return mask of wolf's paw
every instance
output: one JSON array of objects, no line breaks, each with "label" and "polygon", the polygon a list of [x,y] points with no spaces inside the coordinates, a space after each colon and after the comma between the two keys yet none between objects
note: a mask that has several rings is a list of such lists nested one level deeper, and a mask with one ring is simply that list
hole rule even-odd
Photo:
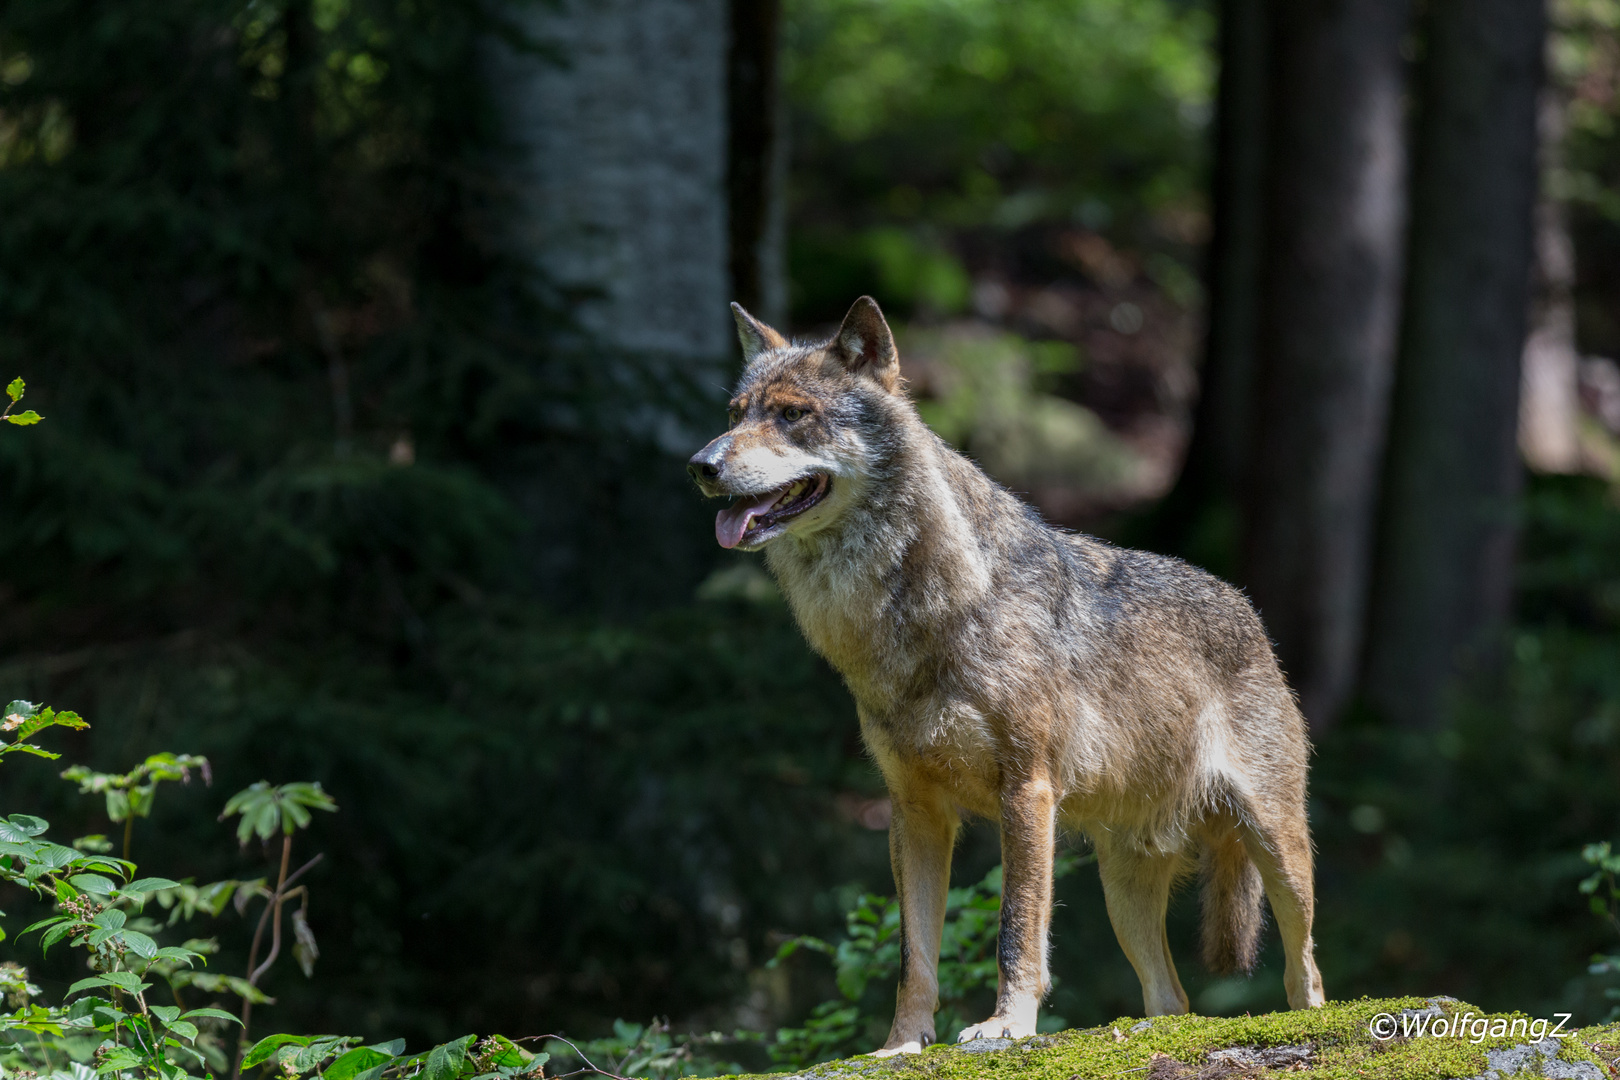
[{"label": "wolf's paw", "polygon": [[887,1046],[871,1052],[868,1056],[883,1058],[901,1054],[914,1054],[919,1053],[934,1042],[934,1036],[930,1033],[897,1044]]},{"label": "wolf's paw", "polygon": [[1036,1026],[1033,1020],[1023,1020],[993,1016],[984,1022],[965,1028],[959,1036],[958,1042],[966,1042],[988,1038],[1023,1038],[1036,1034]]}]

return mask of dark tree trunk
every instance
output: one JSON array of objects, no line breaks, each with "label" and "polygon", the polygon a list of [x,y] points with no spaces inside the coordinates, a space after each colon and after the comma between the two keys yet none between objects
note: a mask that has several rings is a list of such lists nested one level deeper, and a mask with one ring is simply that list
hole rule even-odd
[{"label": "dark tree trunk", "polygon": [[729,126],[728,151],[729,261],[732,298],[773,326],[783,324],[786,302],[782,247],[784,219],[785,126],[778,79],[780,0],[731,0],[728,66]]},{"label": "dark tree trunk", "polygon": [[1259,355],[1253,452],[1245,510],[1244,575],[1314,729],[1333,723],[1355,685],[1387,403],[1397,329],[1404,228],[1404,64],[1399,51],[1408,16],[1407,0],[1278,0],[1269,7],[1272,25],[1266,231],[1261,301],[1256,330]]},{"label": "dark tree trunk", "polygon": [[1220,66],[1215,132],[1213,189],[1214,229],[1207,260],[1209,319],[1193,433],[1183,471],[1161,514],[1160,540],[1170,549],[1214,570],[1226,571],[1233,510],[1243,484],[1249,455],[1256,362],[1256,324],[1263,239],[1267,93],[1267,0],[1222,0],[1219,6]]},{"label": "dark tree trunk", "polygon": [[1427,15],[1427,46],[1413,188],[1414,215],[1399,368],[1394,393],[1377,562],[1369,627],[1366,691],[1370,703],[1395,722],[1416,726],[1437,722],[1448,683],[1474,650],[1486,645],[1508,612],[1513,534],[1511,510],[1521,474],[1515,442],[1521,351],[1524,346],[1536,187],[1536,119],[1545,23],[1541,0],[1434,0]]}]

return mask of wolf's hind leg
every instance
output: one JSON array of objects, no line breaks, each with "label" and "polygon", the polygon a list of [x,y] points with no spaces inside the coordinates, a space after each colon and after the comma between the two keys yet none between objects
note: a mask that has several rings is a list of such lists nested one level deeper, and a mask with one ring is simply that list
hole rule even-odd
[{"label": "wolf's hind leg", "polygon": [[895,1016],[888,1040],[876,1055],[919,1052],[935,1040],[934,1014],[938,1003],[937,968],[949,881],[951,855],[960,821],[954,807],[939,789],[928,787],[915,791],[901,791],[891,788],[892,814],[890,829],[891,862],[901,911],[901,968]]},{"label": "wolf's hind leg", "polygon": [[998,989],[995,1015],[979,1024],[967,1027],[959,1036],[959,1041],[1000,1037],[1020,1038],[1035,1034],[1039,1004],[1050,983],[1048,971],[1048,935],[1051,913],[1057,799],[1053,787],[1044,775],[1007,782],[1001,795],[1001,846],[1003,862],[1003,893],[998,944]]},{"label": "wolf's hind leg", "polygon": [[1114,931],[1143,988],[1144,1007],[1146,1016],[1184,1014],[1189,1011],[1188,999],[1180,983],[1169,948],[1165,920],[1171,886],[1182,859],[1178,855],[1148,854],[1125,843],[1113,843],[1101,832],[1094,838],[1107,909]]},{"label": "wolf's hind leg", "polygon": [[1242,829],[1244,844],[1258,869],[1284,944],[1285,960],[1284,984],[1291,1009],[1318,1007],[1325,1002],[1322,980],[1314,959],[1314,946],[1311,932],[1314,906],[1312,854],[1308,828],[1302,807],[1262,814],[1253,806]]}]

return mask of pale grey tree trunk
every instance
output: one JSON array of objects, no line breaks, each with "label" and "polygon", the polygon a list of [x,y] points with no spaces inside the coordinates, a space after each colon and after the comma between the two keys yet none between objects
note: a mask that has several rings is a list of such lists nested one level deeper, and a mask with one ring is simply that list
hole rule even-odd
[{"label": "pale grey tree trunk", "polygon": [[1426,53],[1414,167],[1413,222],[1399,365],[1393,399],[1376,572],[1372,592],[1365,686],[1369,702],[1392,721],[1413,727],[1440,721],[1448,685],[1505,620],[1511,595],[1513,506],[1521,474],[1516,439],[1521,354],[1525,341],[1537,174],[1537,98],[1541,83],[1545,14],[1540,0],[1432,0],[1426,20]]},{"label": "pale grey tree trunk", "polygon": [[1255,338],[1258,350],[1257,394],[1253,406],[1254,440],[1247,465],[1243,581],[1248,585],[1314,729],[1332,724],[1355,688],[1388,396],[1397,333],[1405,217],[1404,91],[1406,67],[1399,50],[1408,19],[1407,0],[1274,0],[1269,6],[1272,40],[1264,261]]},{"label": "pale grey tree trunk", "polygon": [[530,29],[556,50],[561,62],[503,52],[495,66],[509,131],[522,150],[520,239],[554,284],[577,295],[572,312],[593,341],[610,350],[718,363],[729,354],[727,172],[729,6],[726,0],[563,0],[533,9]]},{"label": "pale grey tree trunk", "polygon": [[1565,207],[1555,184],[1561,169],[1568,100],[1558,87],[1548,86],[1542,90],[1539,119],[1541,193],[1536,207],[1535,242],[1530,331],[1523,352],[1518,438],[1522,455],[1530,468],[1549,473],[1574,473],[1582,467],[1579,437],[1579,359],[1575,337],[1574,283],[1575,279],[1574,250]]}]

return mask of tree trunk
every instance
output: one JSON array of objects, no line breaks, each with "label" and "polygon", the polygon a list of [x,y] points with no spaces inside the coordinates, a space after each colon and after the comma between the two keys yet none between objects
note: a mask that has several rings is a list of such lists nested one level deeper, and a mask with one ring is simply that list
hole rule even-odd
[{"label": "tree trunk", "polygon": [[536,7],[530,18],[536,37],[554,47],[561,62],[501,51],[492,58],[509,128],[524,153],[521,183],[527,210],[521,239],[554,283],[576,295],[573,312],[595,345],[625,352],[716,362],[716,379],[730,348],[727,205],[727,54],[730,13],[726,0],[562,0]]},{"label": "tree trunk", "polygon": [[1182,472],[1160,515],[1159,538],[1166,547],[1218,572],[1227,571],[1234,503],[1243,491],[1251,441],[1259,283],[1263,241],[1267,92],[1267,0],[1221,0],[1219,7],[1219,79],[1215,133],[1213,191],[1214,227],[1207,259],[1209,318],[1193,432]]},{"label": "tree trunk", "polygon": [[1244,574],[1314,729],[1333,723],[1353,689],[1359,656],[1379,468],[1397,329],[1404,223],[1404,64],[1399,51],[1408,16],[1407,0],[1279,0],[1268,9],[1272,25],[1265,259],[1256,334],[1259,352],[1254,448],[1245,509]]},{"label": "tree trunk", "polygon": [[1525,339],[1536,183],[1537,116],[1545,22],[1541,0],[1436,0],[1427,11],[1427,46],[1413,185],[1413,225],[1398,373],[1394,392],[1366,670],[1367,700],[1390,719],[1409,726],[1431,725],[1439,721],[1448,683],[1490,640],[1510,608],[1513,503],[1521,473],[1515,444],[1521,354]]},{"label": "tree trunk", "polygon": [[1518,441],[1526,464],[1540,472],[1571,473],[1581,469],[1579,434],[1579,358],[1575,341],[1574,252],[1564,204],[1550,182],[1560,167],[1568,104],[1565,93],[1550,85],[1542,90],[1539,112],[1541,194],[1535,210],[1535,254],[1532,279],[1531,327],[1523,353]]},{"label": "tree trunk", "polygon": [[731,0],[728,69],[730,126],[728,144],[729,258],[732,298],[774,327],[785,326],[786,292],[784,260],[786,143],[785,120],[778,79],[780,0]]}]

